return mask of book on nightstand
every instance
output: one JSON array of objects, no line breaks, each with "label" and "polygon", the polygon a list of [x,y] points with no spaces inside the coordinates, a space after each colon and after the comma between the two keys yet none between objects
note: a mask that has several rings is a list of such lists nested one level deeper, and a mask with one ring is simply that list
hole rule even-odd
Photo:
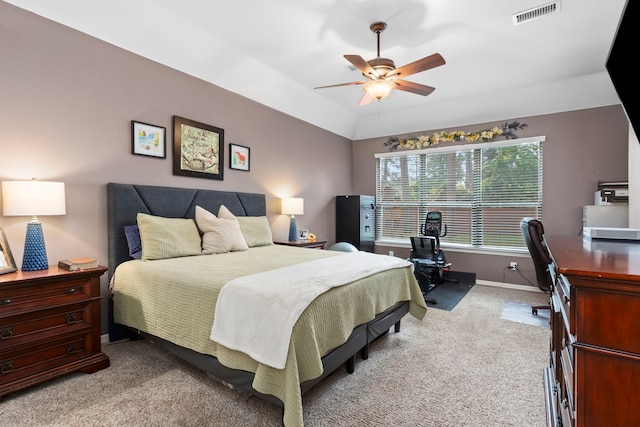
[{"label": "book on nightstand", "polygon": [[65,270],[69,271],[73,271],[90,269],[98,267],[98,262],[96,259],[85,257],[81,258],[77,258],[61,260],[58,263],[58,267]]}]

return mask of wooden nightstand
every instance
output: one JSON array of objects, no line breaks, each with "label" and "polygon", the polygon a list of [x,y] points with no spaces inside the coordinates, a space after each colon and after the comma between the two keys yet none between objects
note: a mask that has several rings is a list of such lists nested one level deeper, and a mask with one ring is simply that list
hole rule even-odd
[{"label": "wooden nightstand", "polygon": [[100,277],[108,270],[103,267],[89,270],[70,272],[60,269],[56,266],[51,266],[46,270],[27,272],[20,271],[0,276],[0,397],[73,372],[93,373],[110,365],[109,358],[101,351],[100,306]]},{"label": "wooden nightstand", "polygon": [[300,247],[309,248],[324,249],[325,245],[328,242],[325,240],[317,240],[313,241],[303,240],[297,241],[274,241],[275,244],[282,245]]}]

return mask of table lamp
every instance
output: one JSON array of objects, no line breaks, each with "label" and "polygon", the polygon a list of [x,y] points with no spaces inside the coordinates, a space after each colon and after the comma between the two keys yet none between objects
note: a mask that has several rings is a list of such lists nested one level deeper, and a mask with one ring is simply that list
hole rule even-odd
[{"label": "table lamp", "polygon": [[287,239],[290,241],[297,241],[298,239],[297,229],[295,215],[302,215],[304,202],[302,198],[285,198],[281,200],[281,213],[287,215],[291,215],[290,220],[289,238]]},{"label": "table lamp", "polygon": [[3,216],[32,216],[31,221],[27,225],[22,266],[22,271],[30,271],[43,270],[49,268],[41,222],[38,219],[38,215],[66,215],[65,200],[65,192],[64,183],[56,182],[38,181],[34,179],[30,181],[2,181]]}]

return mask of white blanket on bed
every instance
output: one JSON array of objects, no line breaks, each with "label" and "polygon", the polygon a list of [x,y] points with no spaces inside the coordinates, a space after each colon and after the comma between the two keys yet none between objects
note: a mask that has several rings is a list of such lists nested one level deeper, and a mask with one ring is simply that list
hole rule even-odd
[{"label": "white blanket on bed", "polygon": [[315,298],[333,287],[341,286],[386,270],[411,266],[410,262],[399,258],[363,252],[352,252],[337,256],[315,260],[231,280],[221,290],[217,300],[210,338],[223,346],[246,353],[256,361],[278,369],[284,369],[293,328],[300,315]]}]

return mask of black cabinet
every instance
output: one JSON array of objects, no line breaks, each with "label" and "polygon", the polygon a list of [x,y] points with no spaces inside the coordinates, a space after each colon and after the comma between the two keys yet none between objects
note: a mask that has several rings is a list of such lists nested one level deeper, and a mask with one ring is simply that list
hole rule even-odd
[{"label": "black cabinet", "polygon": [[336,242],[347,242],[352,244],[361,251],[374,252],[375,226],[375,197],[364,195],[347,195],[343,196],[336,196]]}]

